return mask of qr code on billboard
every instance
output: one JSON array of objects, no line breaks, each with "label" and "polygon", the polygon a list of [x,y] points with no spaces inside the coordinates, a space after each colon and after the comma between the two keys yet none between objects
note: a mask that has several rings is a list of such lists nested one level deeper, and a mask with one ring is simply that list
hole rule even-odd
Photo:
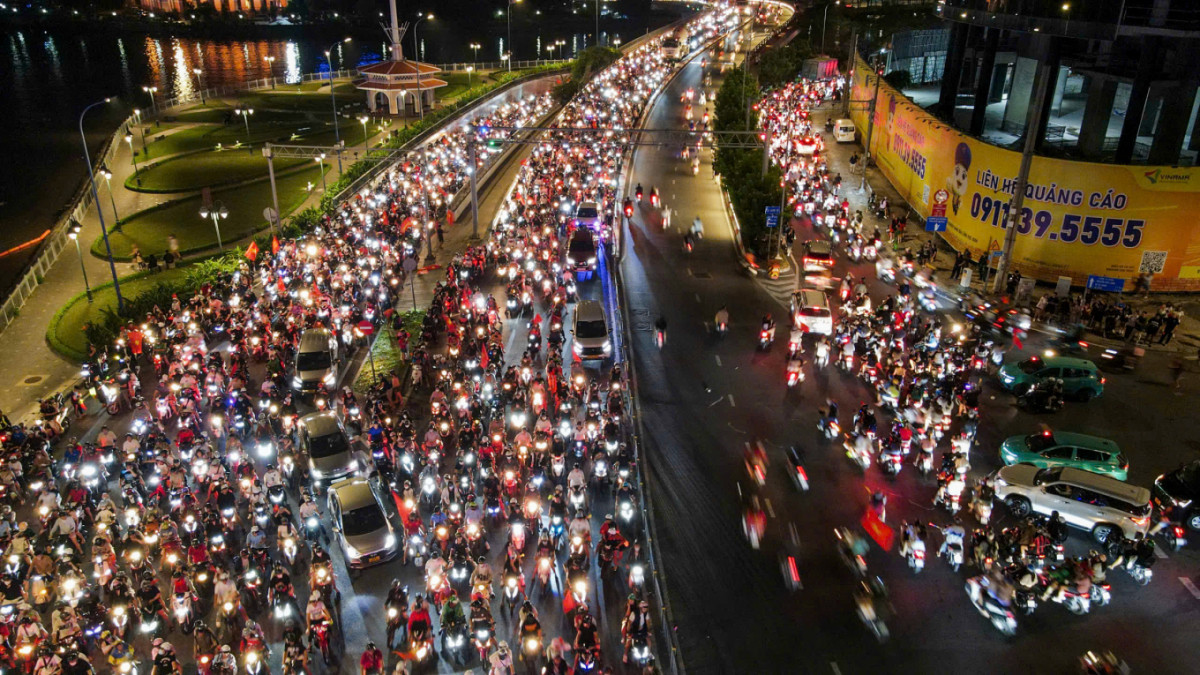
[{"label": "qr code on billboard", "polygon": [[1167,255],[1167,251],[1143,251],[1139,272],[1142,273],[1159,274],[1164,272]]}]

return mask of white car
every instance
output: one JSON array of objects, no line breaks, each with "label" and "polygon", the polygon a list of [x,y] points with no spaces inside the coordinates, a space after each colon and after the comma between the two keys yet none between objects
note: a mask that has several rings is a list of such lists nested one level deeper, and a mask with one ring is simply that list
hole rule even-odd
[{"label": "white car", "polygon": [[995,497],[1003,501],[1014,516],[1022,519],[1032,511],[1047,516],[1057,511],[1067,524],[1090,532],[1097,542],[1104,543],[1115,533],[1131,539],[1148,531],[1152,509],[1150,491],[1106,476],[1070,467],[1039,468],[1029,462],[1002,467],[995,476]]},{"label": "white car", "polygon": [[804,332],[822,335],[831,335],[833,331],[833,317],[827,296],[824,291],[813,288],[803,288],[793,293],[791,301],[791,310],[794,326]]}]

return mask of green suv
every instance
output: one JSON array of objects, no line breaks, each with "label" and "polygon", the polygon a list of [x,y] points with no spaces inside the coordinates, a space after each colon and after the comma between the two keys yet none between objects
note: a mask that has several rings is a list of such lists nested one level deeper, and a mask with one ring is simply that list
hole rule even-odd
[{"label": "green suv", "polygon": [[1116,443],[1110,440],[1083,434],[1047,430],[1040,433],[1008,437],[1000,446],[1000,457],[1005,465],[1028,463],[1040,468],[1072,467],[1107,476],[1122,481],[1127,480],[1128,460],[1120,451]]},{"label": "green suv", "polygon": [[1085,401],[1102,394],[1106,380],[1093,362],[1085,359],[1058,356],[1046,358],[1034,357],[1015,363],[1008,363],[1000,368],[999,377],[1004,388],[1017,394],[1021,394],[1041,382],[1051,378],[1061,378],[1063,385],[1063,393],[1067,396],[1074,396]]}]

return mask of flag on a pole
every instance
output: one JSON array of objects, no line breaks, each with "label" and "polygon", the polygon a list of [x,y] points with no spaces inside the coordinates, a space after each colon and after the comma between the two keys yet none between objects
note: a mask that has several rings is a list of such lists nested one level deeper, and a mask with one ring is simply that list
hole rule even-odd
[{"label": "flag on a pole", "polygon": [[255,261],[257,256],[259,252],[259,249],[256,241],[252,241],[248,247],[244,254],[250,261]]}]

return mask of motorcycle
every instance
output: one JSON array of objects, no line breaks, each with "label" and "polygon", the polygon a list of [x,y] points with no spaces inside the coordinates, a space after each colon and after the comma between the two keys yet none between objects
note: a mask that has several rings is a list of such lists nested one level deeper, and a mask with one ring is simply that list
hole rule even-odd
[{"label": "motorcycle", "polygon": [[973,605],[980,614],[991,622],[993,626],[1003,634],[1010,637],[1015,634],[1017,626],[1015,616],[1011,609],[990,598],[989,594],[985,588],[986,578],[981,575],[967,580],[965,590]]}]

